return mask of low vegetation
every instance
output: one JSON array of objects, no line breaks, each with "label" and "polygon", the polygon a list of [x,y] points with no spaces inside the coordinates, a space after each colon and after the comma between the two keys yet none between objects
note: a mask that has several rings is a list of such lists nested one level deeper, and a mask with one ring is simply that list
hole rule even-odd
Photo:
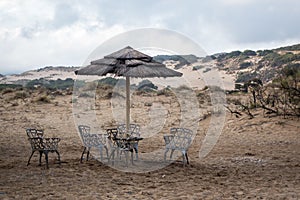
[{"label": "low vegetation", "polygon": [[51,102],[50,98],[46,95],[44,95],[39,97],[38,97],[36,101],[38,102],[45,103],[50,103]]},{"label": "low vegetation", "polygon": [[240,51],[234,51],[227,53],[216,54],[217,61],[216,64],[219,69],[227,71],[228,73],[236,75],[236,83],[246,83],[251,80],[255,78],[259,78],[265,83],[269,83],[276,77],[280,76],[281,70],[287,66],[287,65],[300,63],[300,44],[271,50],[262,50],[254,51],[250,50]]},{"label": "low vegetation", "polygon": [[59,79],[55,80],[49,80],[42,78],[38,79],[36,79],[28,82],[25,86],[26,88],[33,89],[39,87],[43,87],[45,88],[54,90],[55,89],[59,89],[63,90],[68,89],[72,89],[74,84],[74,80],[70,78],[68,78],[64,80]]},{"label": "low vegetation", "polygon": [[225,106],[230,112],[236,114],[237,118],[243,112],[247,113],[253,119],[252,109],[260,108],[264,110],[266,115],[271,115],[292,116],[300,117],[300,63],[290,64],[286,66],[277,73],[280,75],[269,84],[263,85],[261,80],[257,79],[253,79],[247,82],[247,86],[249,93],[248,97],[245,101],[239,100],[232,101],[229,103],[235,107]]},{"label": "low vegetation", "polygon": [[14,90],[12,89],[17,89],[22,88],[22,85],[14,84],[0,84],[0,91],[2,91],[2,93],[8,93],[12,91]]}]

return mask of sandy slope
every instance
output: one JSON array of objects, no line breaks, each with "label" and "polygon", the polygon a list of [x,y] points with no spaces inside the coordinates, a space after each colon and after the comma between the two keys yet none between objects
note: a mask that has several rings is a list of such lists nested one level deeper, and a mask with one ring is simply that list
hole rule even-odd
[{"label": "sandy slope", "polygon": [[[215,64],[217,63],[211,62],[206,63],[198,62],[193,64],[182,68],[178,70],[184,74],[183,77],[179,78],[178,77],[165,79],[161,78],[154,78],[148,79],[160,88],[168,86],[177,87],[181,85],[186,85],[192,88],[202,89],[206,85],[218,85],[223,88],[230,90],[234,89],[234,76],[225,73],[225,71],[220,71],[216,69]],[[100,79],[98,76],[76,76],[71,68],[67,70],[63,70],[53,67],[55,68],[40,70],[33,70],[17,75],[9,75],[5,77],[0,78],[0,84],[10,84],[14,83],[18,81],[27,80],[33,80],[43,78],[50,80],[55,80],[60,79],[64,80],[68,78],[92,81]],[[199,65],[206,66],[201,70],[192,70],[195,65]],[[137,84],[143,80],[141,79],[132,79],[132,84]],[[171,64],[167,64],[168,68],[173,68],[177,63],[172,61]],[[213,69],[208,72],[203,72],[206,68]]]},{"label": "sandy slope", "polygon": [[[228,114],[223,131],[215,147],[205,159],[199,160],[199,150],[210,122],[210,118],[200,121],[196,137],[189,151],[191,164],[185,168],[178,162],[159,170],[140,174],[121,172],[111,168],[95,160],[88,161],[80,165],[79,160],[82,149],[79,137],[74,122],[70,95],[53,97],[50,103],[41,103],[35,101],[41,94],[36,92],[24,100],[13,98],[16,93],[8,93],[0,96],[0,153],[0,199],[39,199],[43,198],[50,199],[247,199],[300,199],[300,154],[299,119],[284,119],[280,117],[264,118],[259,110],[255,112],[255,118],[251,120],[245,115],[238,119]],[[37,127],[43,128],[48,136],[56,136],[61,138],[60,148],[63,164],[59,165],[54,163],[55,159],[54,154],[50,154],[50,169],[46,171],[45,166],[37,166],[38,156],[33,157],[31,165],[26,166],[27,160],[30,154],[30,148],[25,131],[25,127]],[[142,158],[144,152],[150,151],[154,146],[163,148],[162,135],[170,126],[176,126],[178,122],[177,107],[172,98],[163,96],[155,97],[138,97],[142,103],[136,102],[132,108],[135,121],[140,124],[147,123],[146,115],[150,108],[143,103],[157,101],[163,102],[169,113],[166,125],[156,139],[145,140],[140,145]],[[97,115],[103,128],[115,125],[110,116],[110,100],[98,100],[97,105]]]}]

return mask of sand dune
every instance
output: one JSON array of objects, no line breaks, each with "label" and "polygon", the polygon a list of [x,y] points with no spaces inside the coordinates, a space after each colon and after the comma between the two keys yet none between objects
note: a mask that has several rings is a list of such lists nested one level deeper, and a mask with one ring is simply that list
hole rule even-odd
[{"label": "sand dune", "polygon": [[[79,160],[82,152],[82,147],[73,117],[71,95],[59,96],[49,96],[51,103],[45,103],[37,101],[38,97],[44,94],[38,91],[31,93],[25,100],[15,98],[15,92],[3,94],[0,98],[0,151],[0,199],[147,199],[300,199],[300,157],[299,120],[290,118],[286,119],[279,117],[263,117],[260,110],[255,110],[255,118],[250,120],[246,114],[238,119],[228,113],[222,134],[211,152],[203,159],[199,159],[199,151],[210,123],[210,117],[203,117],[209,110],[209,104],[200,104],[204,110],[199,118],[198,130],[192,145],[189,150],[190,165],[184,168],[179,161],[157,170],[143,173],[135,173],[123,172],[112,168],[94,159],[80,164]],[[132,114],[133,121],[146,127],[149,122],[149,115],[150,109],[147,103],[161,102],[167,112],[167,116],[164,126],[159,133],[142,141],[140,145],[141,159],[146,163],[145,153],[153,151],[153,148],[163,148],[163,141],[162,136],[170,127],[179,125],[180,114],[178,115],[179,106],[172,97],[167,97],[163,96],[133,96]],[[39,127],[44,129],[46,135],[50,137],[55,136],[61,138],[60,149],[62,160],[62,165],[56,164],[54,154],[49,155],[49,170],[45,170],[44,159],[42,166],[38,166],[38,159],[37,154],[32,158],[31,165],[26,166],[30,153],[30,148],[25,131],[26,127]],[[103,129],[114,126],[115,122],[111,114],[111,105],[109,99],[97,99],[95,110],[97,118],[96,124]],[[84,112],[74,117],[85,118]]]},{"label": "sand dune", "polygon": [[[197,62],[190,65],[184,67],[178,70],[184,74],[183,77],[179,78],[178,77],[165,79],[161,78],[150,78],[148,79],[160,88],[158,89],[168,86],[177,87],[183,85],[185,85],[195,89],[201,89],[207,85],[217,85],[225,89],[230,90],[234,89],[234,76],[226,73],[217,69],[214,62],[211,62],[203,64],[202,62]],[[33,80],[37,79],[44,78],[48,80],[55,80],[60,79],[64,80],[68,78],[92,81],[100,79],[98,76],[81,76],[79,77],[75,75],[71,68],[62,69],[58,67],[52,67],[50,68],[45,68],[42,70],[32,70],[21,74],[15,75],[10,75],[0,78],[0,84],[12,84],[24,80]],[[193,70],[193,66],[201,65],[207,67],[201,70]],[[132,84],[137,84],[142,81],[142,79],[136,78],[131,80]],[[166,63],[169,68],[173,68],[177,64],[176,62]],[[208,68],[211,70],[207,72],[203,71]]]}]

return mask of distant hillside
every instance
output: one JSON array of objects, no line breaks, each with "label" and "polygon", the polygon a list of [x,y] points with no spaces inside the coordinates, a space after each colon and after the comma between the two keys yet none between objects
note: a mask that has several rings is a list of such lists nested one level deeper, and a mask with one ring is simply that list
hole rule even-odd
[{"label": "distant hillside", "polygon": [[280,50],[291,51],[300,51],[300,44],[297,44],[295,45],[284,47],[277,48],[276,50]]},{"label": "distant hillside", "polygon": [[71,66],[72,67],[62,66],[48,66],[34,70],[27,71],[20,74],[11,75],[3,76],[5,77],[0,77],[0,84],[16,84],[25,85],[29,82],[33,80],[45,79],[46,80],[57,80],[59,79],[64,80],[69,78],[74,79],[76,76],[74,72],[76,70],[80,68],[81,67],[77,67]]},{"label": "distant hillside", "polygon": [[50,71],[54,70],[59,71],[68,72],[72,72],[79,69],[81,67],[77,67],[71,66],[72,67],[60,66],[46,66],[46,67],[35,70],[32,70],[37,72]]},{"label": "distant hillside", "polygon": [[179,69],[184,66],[187,65],[189,65],[198,61],[198,57],[197,57],[194,55],[158,55],[153,57],[153,59],[157,61],[162,63],[166,61],[172,61],[170,60],[177,61],[179,62],[175,65],[175,69]]},{"label": "distant hillside", "polygon": [[224,70],[228,72],[227,73],[236,75],[236,82],[246,82],[254,78],[258,78],[265,82],[269,82],[279,75],[284,68],[300,67],[300,44],[291,46],[278,48],[279,49],[267,50],[261,50],[255,51],[251,50],[239,51],[233,51],[229,53],[224,53],[216,55],[216,64],[220,70]]},{"label": "distant hillside", "polygon": [[[179,71],[183,73],[185,77],[193,88],[203,88],[204,82],[202,77],[210,78],[212,83],[218,73],[226,83],[229,86],[224,88],[233,88],[235,83],[244,83],[256,78],[261,80],[264,84],[270,82],[281,74],[283,69],[286,70],[293,69],[300,69],[300,44],[269,50],[260,50],[256,51],[250,50],[240,51],[238,50],[226,53],[227,52],[218,53],[200,58],[194,55],[159,55],[154,57],[153,59]],[[52,84],[51,80],[57,80],[76,79],[75,71],[81,67],[51,66],[47,66],[35,70],[31,70],[20,74],[4,76],[0,74],[0,84],[16,84],[25,85],[34,80],[44,79],[42,81]],[[171,84],[182,84],[175,81]],[[92,77],[96,80],[101,79],[98,77]],[[86,78],[91,80],[91,76]],[[37,86],[38,81],[34,82]],[[65,84],[59,82],[56,84]]]}]

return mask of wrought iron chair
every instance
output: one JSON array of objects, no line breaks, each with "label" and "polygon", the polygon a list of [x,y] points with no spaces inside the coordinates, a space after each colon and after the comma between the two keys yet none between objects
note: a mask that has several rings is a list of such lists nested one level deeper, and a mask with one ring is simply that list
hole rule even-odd
[{"label": "wrought iron chair", "polygon": [[164,159],[166,162],[166,157],[169,150],[171,150],[170,157],[171,160],[174,151],[177,150],[181,152],[182,153],[183,163],[184,167],[186,165],[184,164],[189,164],[188,156],[187,151],[188,153],[188,149],[191,144],[192,141],[193,133],[190,129],[182,128],[171,128],[170,130],[170,134],[166,135],[164,135],[165,147]]},{"label": "wrought iron chair", "polygon": [[45,156],[47,170],[49,168],[48,163],[48,154],[49,152],[53,153],[54,152],[57,154],[58,158],[59,164],[61,164],[60,159],[60,155],[58,151],[58,143],[60,142],[60,138],[55,138],[57,137],[51,138],[43,138],[44,134],[43,130],[33,129],[26,129],[26,134],[27,132],[28,139],[31,145],[32,152],[30,156],[28,161],[27,166],[30,164],[30,161],[35,151],[38,151],[40,155],[39,160],[39,166],[41,165],[41,161],[42,155],[43,153]]},{"label": "wrought iron chair", "polygon": [[117,155],[117,159],[118,157],[121,161],[121,154],[123,153],[125,154],[126,162],[126,166],[128,166],[128,162],[129,152],[131,152],[131,162],[133,165],[133,149],[132,145],[127,145],[129,144],[124,137],[124,140],[118,129],[116,128],[110,128],[112,129],[107,129],[107,133],[109,141],[108,143],[109,143],[111,151],[109,158],[109,163],[111,160],[113,165],[114,165],[115,159],[115,152]]},{"label": "wrought iron chair", "polygon": [[91,128],[89,126],[83,125],[79,125],[78,127],[83,144],[84,148],[84,149],[81,156],[80,162],[82,163],[85,152],[87,155],[86,160],[88,161],[91,148],[97,148],[100,152],[100,158],[102,162],[103,160],[103,147],[106,151],[107,158],[108,156],[108,151],[106,143],[107,134],[100,134],[90,133]]},{"label": "wrought iron chair", "polygon": [[[126,129],[126,124],[121,124],[117,126],[118,131],[120,135],[125,135],[129,137],[134,138],[136,137],[139,138],[141,134],[140,131],[140,126],[136,124],[130,124],[129,128],[129,132],[127,134]],[[136,155],[136,160],[138,160],[138,141],[137,141],[132,144],[132,145]]]}]

